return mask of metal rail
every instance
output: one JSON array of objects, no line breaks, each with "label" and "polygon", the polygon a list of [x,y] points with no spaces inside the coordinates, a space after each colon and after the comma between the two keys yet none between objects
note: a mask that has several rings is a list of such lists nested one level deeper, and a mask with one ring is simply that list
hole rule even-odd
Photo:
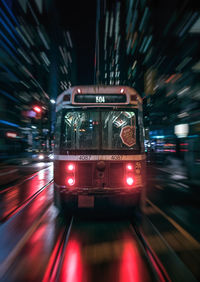
[{"label": "metal rail", "polygon": [[164,267],[157,256],[148,243],[145,239],[143,235],[140,231],[137,225],[136,225],[132,222],[130,226],[131,229],[134,234],[137,238],[140,243],[140,245],[142,248],[145,254],[150,267],[151,267],[152,270],[155,277],[156,281],[163,282],[170,282],[172,281],[169,276]]},{"label": "metal rail", "polygon": [[68,241],[72,226],[74,217],[73,219],[73,217],[69,220],[69,224],[67,224],[65,229],[61,236],[59,237],[56,245],[55,246],[51,256],[43,279],[42,282],[54,282],[59,280],[60,273],[63,263],[65,252]]},{"label": "metal rail", "polygon": [[4,217],[2,218],[0,218],[0,223],[4,223],[6,221],[12,216],[18,213],[19,212],[33,201],[39,194],[53,182],[53,180],[49,181],[46,185],[41,188],[26,200],[19,206],[14,209]]}]

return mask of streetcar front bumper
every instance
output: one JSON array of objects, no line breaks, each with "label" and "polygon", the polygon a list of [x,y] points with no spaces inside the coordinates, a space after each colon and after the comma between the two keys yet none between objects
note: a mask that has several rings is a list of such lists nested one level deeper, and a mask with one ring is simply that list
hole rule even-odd
[{"label": "streetcar front bumper", "polygon": [[78,189],[71,190],[55,185],[54,189],[54,193],[55,193],[58,201],[68,210],[79,211],[84,210],[106,211],[111,208],[113,209],[118,208],[132,209],[134,207],[138,207],[140,202],[141,191],[142,191],[141,187],[135,188],[131,191],[127,191],[123,188],[114,189],[108,188],[98,189],[100,188],[84,189]]}]

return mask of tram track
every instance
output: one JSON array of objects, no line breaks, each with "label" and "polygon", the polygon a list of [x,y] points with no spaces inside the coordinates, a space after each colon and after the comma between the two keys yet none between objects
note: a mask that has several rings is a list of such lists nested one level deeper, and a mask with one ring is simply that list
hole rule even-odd
[{"label": "tram track", "polygon": [[13,189],[17,186],[19,186],[30,180],[31,180],[37,176],[40,175],[38,174],[42,172],[40,171],[44,171],[49,169],[49,167],[47,167],[43,169],[36,172],[32,173],[28,176],[24,178],[18,182],[17,182],[14,184],[10,185],[7,187],[6,188],[0,187],[0,195],[5,193],[8,192]]},{"label": "tram track", "polygon": [[[63,265],[64,258],[66,254],[67,245],[69,240],[70,233],[75,224],[75,219],[73,216],[69,221],[69,222],[66,226],[65,230],[61,236],[59,237],[51,256],[42,282],[52,282],[63,281],[60,277],[61,269]],[[162,264],[147,242],[137,226],[136,227],[134,223],[130,222],[130,226],[131,232],[133,236],[134,241],[136,239],[144,253],[148,264],[153,275],[153,281],[166,282],[172,282]],[[73,224],[74,221],[74,225]]]},{"label": "tram track", "polygon": [[[20,256],[20,253],[34,234],[38,230],[40,225],[45,221],[49,212],[49,209],[52,205],[52,198],[46,202],[44,206],[30,225],[22,234],[18,240],[13,244],[13,248],[6,254],[4,259],[0,261],[0,281],[8,281],[7,276],[12,266]],[[5,229],[14,231],[12,226],[15,221],[19,222],[18,218],[23,217],[23,213],[28,209],[32,210],[31,209],[34,204],[34,201],[38,200],[42,197],[42,193],[51,186],[54,180],[51,180],[47,183],[32,195],[19,206],[11,211],[11,212],[4,217],[0,219],[1,226],[0,227],[0,233],[6,235]],[[55,281],[55,275],[59,275],[59,270],[61,266],[62,262],[63,253],[67,244],[67,240],[73,220],[72,218],[69,225],[69,229],[66,227],[63,233],[60,229],[60,234],[58,237],[57,243],[50,259],[50,262],[53,261],[54,269],[51,265],[46,269],[49,269],[48,280],[44,276],[44,281]],[[28,180],[34,178],[37,174],[32,175]],[[58,268],[54,267],[57,266]]]},{"label": "tram track", "polygon": [[150,264],[156,279],[156,281],[163,282],[170,282],[171,280],[168,274],[157,256],[145,238],[140,230],[140,228],[133,223],[131,223],[130,227],[135,236],[137,236],[139,242],[140,242],[145,254],[149,264]]},{"label": "tram track", "polygon": [[59,277],[64,258],[66,248],[70,234],[74,218],[75,217],[71,217],[69,221],[69,224],[67,224],[63,233],[58,239],[57,244],[56,244],[51,256],[43,279],[42,282],[52,282],[59,281]]},{"label": "tram track", "polygon": [[31,174],[31,176],[29,176],[23,179],[24,180],[19,180],[17,181],[13,184],[12,182],[10,183],[6,186],[5,185],[5,189],[4,187],[0,187],[1,191],[0,189],[0,195],[5,193],[11,190],[16,186],[22,185],[24,183],[32,179],[38,175],[38,172],[34,172],[36,173]]},{"label": "tram track", "polygon": [[[161,234],[156,234],[156,236],[159,236],[159,240],[163,241],[163,244],[166,244],[166,256],[174,262],[173,270],[166,266],[155,251],[149,242],[147,237],[142,230],[140,225],[136,225],[134,222],[130,221],[129,224],[129,228],[132,234],[132,239],[133,243],[136,240],[139,245],[138,252],[142,256],[144,255],[146,261],[149,267],[149,272],[153,278],[149,281],[172,282],[171,276],[172,278],[177,265],[177,273],[176,277],[174,281],[180,281],[177,279],[181,278],[181,281],[197,281],[193,276],[182,263],[175,255],[174,252],[165,241]],[[67,244],[73,237],[69,239],[70,235],[72,229],[76,228],[76,224],[77,218],[73,217],[67,225],[62,237],[59,243],[59,247],[57,246],[52,254],[52,256],[49,261],[49,264],[45,273],[43,282],[51,281],[50,282],[58,281],[62,281],[61,270],[64,266],[63,265],[64,258],[66,255]],[[97,255],[96,259],[89,258],[85,262],[93,263],[101,262],[101,259],[105,258],[107,261],[110,257],[105,257],[105,254],[95,254]],[[107,243],[102,243],[102,248],[97,245],[96,250],[101,251],[106,246],[112,249],[112,246],[116,246],[121,243],[117,239],[112,243],[110,243],[110,247]],[[119,245],[117,251],[116,247],[115,250],[119,256]],[[152,230],[149,232],[154,232],[154,227],[152,226]],[[93,247],[89,246],[89,251],[91,251]],[[148,225],[149,224],[153,225],[149,221]],[[123,259],[120,256],[119,259]],[[141,281],[145,281],[142,278]],[[84,248],[82,251],[84,252]],[[179,272],[183,272],[182,274]],[[83,220],[83,218],[80,219]]]},{"label": "tram track", "polygon": [[0,218],[0,223],[4,223],[6,221],[11,217],[15,215],[15,214],[19,212],[25,207],[31,203],[40,193],[52,183],[53,183],[53,180],[50,181],[37,191],[27,199],[19,206],[10,211],[6,216]]},{"label": "tram track", "polygon": [[[47,183],[30,197],[21,205],[12,211],[5,217],[1,221],[2,225],[0,225],[0,232],[3,243],[2,243],[0,239],[0,249],[4,249],[1,246],[8,245],[4,254],[0,256],[0,281],[8,281],[7,276],[12,266],[20,257],[20,253],[29,241],[32,236],[36,233],[40,225],[44,222],[48,215],[49,209],[52,205],[52,198],[48,198],[44,206],[38,207],[39,208],[29,221],[30,221],[29,226],[23,226],[20,230],[19,234],[15,234],[18,236],[12,236],[15,231],[16,222],[20,224],[20,218],[25,217],[22,215],[32,210],[32,206],[34,206],[35,202],[40,202],[41,198],[45,198],[46,189],[50,188],[54,180],[51,180]],[[12,247],[9,247],[10,241]],[[11,237],[11,241],[8,238]],[[24,231],[21,230],[24,229]]]},{"label": "tram track", "polygon": [[[45,265],[45,270],[41,275],[42,279],[39,281],[46,282],[53,282],[62,281],[63,267],[65,267],[65,259],[70,240],[73,239],[74,229],[78,229],[77,224],[81,221],[84,228],[84,232],[90,231],[85,223],[83,218],[71,217],[66,217],[64,224],[62,222],[62,228],[58,230],[58,234],[55,241],[52,245],[51,252]],[[138,249],[137,251],[140,257],[145,257],[144,259],[149,267],[149,276],[153,277],[153,279],[147,281],[171,281],[170,277],[171,275],[165,267],[149,243],[146,236],[141,227],[141,225],[137,224],[132,220],[127,221],[129,222],[124,221],[123,225],[125,229],[125,231],[131,233],[133,243]],[[0,262],[0,281],[10,281],[6,278],[9,277],[9,272],[16,263],[16,261],[22,251],[40,227],[48,217],[47,215],[52,205],[52,199],[50,197],[46,203],[45,201],[45,206],[41,206],[41,211],[37,213],[27,229],[22,230],[21,236],[7,255],[4,260]],[[31,208],[35,200],[40,201],[40,196],[43,197],[41,193],[51,185],[54,182],[51,180],[45,185],[30,197],[19,207],[14,210],[5,218],[1,221],[6,223],[1,226],[8,225],[18,217],[20,218],[20,214],[29,207]],[[110,243],[105,243],[102,240],[102,246],[108,247],[107,252],[118,245],[117,249],[115,248],[117,259],[122,260],[120,252],[123,244],[116,235],[114,235],[114,241],[107,241]],[[87,242],[91,257],[84,257],[84,262],[90,264],[98,263],[100,260],[104,259],[108,260],[109,257],[103,254],[98,255],[96,262],[92,259],[95,255],[91,253],[93,247],[93,243]],[[106,219],[103,222],[108,230],[112,233],[112,229]],[[96,244],[96,250],[101,251],[101,245]],[[159,233],[159,239],[163,241],[162,235]],[[58,221],[58,217],[55,217],[55,222]],[[111,254],[110,253],[110,259],[113,259]],[[11,281],[19,281],[17,279]],[[97,229],[98,228],[98,221],[97,224]],[[80,228],[80,234],[82,232]],[[23,276],[25,274],[19,274]],[[10,219],[6,222],[4,221]]]},{"label": "tram track", "polygon": [[22,238],[21,239],[12,250],[9,254],[0,265],[0,281],[6,281],[8,280],[4,277],[9,271],[9,270],[14,262],[18,257],[18,255],[27,242],[35,231],[36,231],[38,227],[45,217],[47,213],[49,206],[47,206],[44,213],[40,216],[38,220],[33,223],[28,230],[24,233]]},{"label": "tram track", "polygon": [[[93,238],[91,242],[90,241],[91,237],[90,230],[87,236],[89,238],[87,244],[87,253],[85,247],[80,251],[82,252],[84,263],[91,265],[88,267],[93,268],[95,263],[101,265],[102,259],[109,264],[109,260],[114,260],[119,259],[121,264],[123,260],[123,248],[129,251],[126,247],[133,245],[132,252],[136,247],[134,258],[131,262],[134,266],[129,265],[133,269],[137,266],[137,261],[136,257],[139,255],[145,265],[147,265],[149,279],[147,281],[152,281],[167,282],[172,281],[165,268],[155,252],[154,252],[139,225],[136,225],[133,221],[129,220],[127,221],[122,221],[122,226],[124,226],[124,231],[130,235],[125,242],[123,236],[119,238],[120,230],[118,235],[112,235],[114,241],[100,241],[103,243],[99,243],[99,238]],[[81,219],[77,217],[66,217],[62,224],[63,228],[59,229],[57,237],[47,261],[46,262],[44,271],[41,275],[40,281],[45,282],[52,282],[63,281],[63,269],[66,269],[66,255],[69,259],[69,254],[70,244],[75,241],[77,229],[81,239],[83,233],[80,232],[87,232],[88,228],[88,221],[85,221],[81,216]],[[7,281],[7,275],[12,268],[28,241],[30,241],[32,236],[38,230],[40,225],[43,225],[48,212],[51,204],[50,202],[41,212],[41,213],[24,234],[21,239],[0,265],[0,281]],[[101,222],[108,231],[112,233],[112,226],[110,229],[110,224],[106,219]],[[114,246],[116,257],[112,257],[112,249]],[[107,246],[106,254],[98,254],[96,251],[104,252]],[[89,258],[85,257],[85,253],[91,254]],[[84,241],[80,241],[79,244],[85,246]],[[80,223],[84,227],[84,231],[80,227]],[[145,281],[145,276],[139,281]],[[114,224],[118,225],[118,221],[114,221]],[[91,225],[91,231],[95,227]],[[63,220],[63,216],[58,218]],[[97,221],[97,231],[99,224]],[[107,256],[109,251],[111,255]],[[95,253],[96,259],[93,259]],[[17,279],[10,281],[18,281]],[[98,280],[92,280],[90,281],[100,281]],[[94,253],[91,253],[92,249]]]}]

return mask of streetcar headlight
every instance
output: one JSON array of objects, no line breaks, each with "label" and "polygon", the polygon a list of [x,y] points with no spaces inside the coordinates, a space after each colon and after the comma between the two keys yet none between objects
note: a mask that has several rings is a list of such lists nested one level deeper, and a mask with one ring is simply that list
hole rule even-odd
[{"label": "streetcar headlight", "polygon": [[41,153],[38,157],[39,160],[43,160],[44,159],[44,155],[42,154]]},{"label": "streetcar headlight", "polygon": [[69,186],[73,186],[75,183],[75,164],[73,163],[66,163],[66,164],[65,168],[67,176],[66,181],[66,185]]},{"label": "streetcar headlight", "polygon": [[67,165],[67,170],[72,171],[76,170],[75,169],[75,168],[74,164],[71,164],[71,163]]},{"label": "streetcar headlight", "polygon": [[75,179],[71,177],[67,178],[67,183],[69,186],[73,186],[75,183]]},{"label": "streetcar headlight", "polygon": [[126,168],[128,171],[132,171],[133,169],[133,165],[132,164],[128,164],[127,163]]},{"label": "streetcar headlight", "polygon": [[131,178],[130,176],[126,178],[126,183],[130,186],[132,186],[134,184],[134,180],[132,176]]}]

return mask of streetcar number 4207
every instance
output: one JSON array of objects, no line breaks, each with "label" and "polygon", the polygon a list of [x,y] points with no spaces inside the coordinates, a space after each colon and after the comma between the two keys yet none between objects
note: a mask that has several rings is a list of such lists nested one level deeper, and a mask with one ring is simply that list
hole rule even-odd
[{"label": "streetcar number 4207", "polygon": [[105,97],[101,96],[96,96],[96,103],[105,103]]}]

